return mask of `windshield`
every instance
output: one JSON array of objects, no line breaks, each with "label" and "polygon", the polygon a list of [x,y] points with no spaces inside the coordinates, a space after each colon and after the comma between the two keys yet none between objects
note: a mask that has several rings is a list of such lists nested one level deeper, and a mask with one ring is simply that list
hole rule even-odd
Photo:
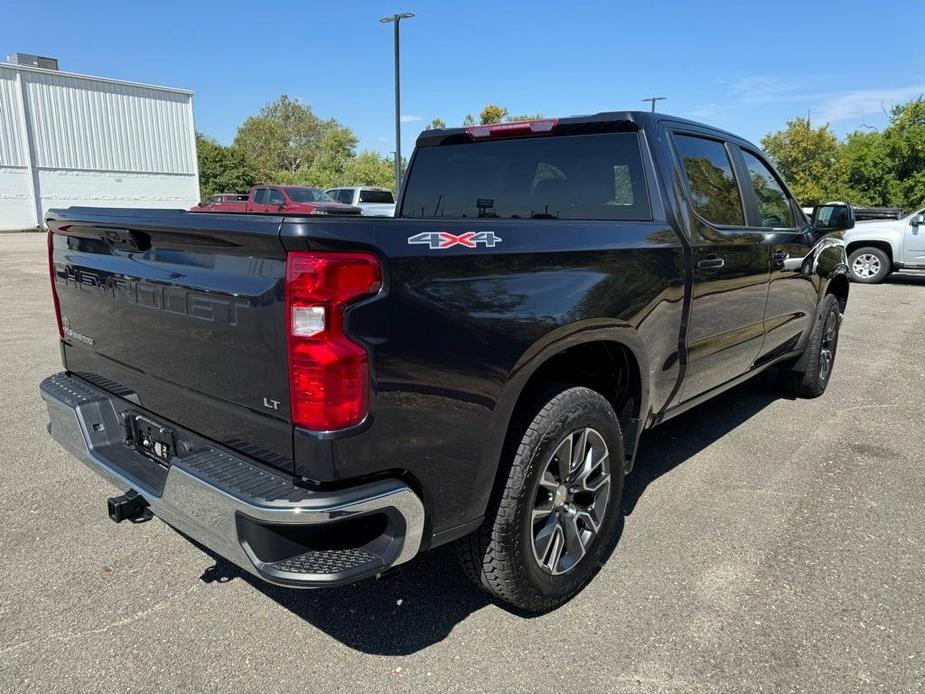
[{"label": "windshield", "polygon": [[633,132],[568,136],[527,138],[425,147],[416,152],[403,204],[402,217],[646,220],[651,218],[637,135]]},{"label": "windshield", "polygon": [[335,202],[332,198],[325,193],[318,189],[306,187],[286,187],[286,191],[292,201],[299,203],[318,202]]}]

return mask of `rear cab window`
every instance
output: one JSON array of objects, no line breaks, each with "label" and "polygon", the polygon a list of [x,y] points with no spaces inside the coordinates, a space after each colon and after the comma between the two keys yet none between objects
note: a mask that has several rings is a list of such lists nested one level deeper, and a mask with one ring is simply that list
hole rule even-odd
[{"label": "rear cab window", "polygon": [[417,150],[402,205],[401,216],[409,218],[470,218],[644,221],[652,218],[637,132],[535,137],[421,147]]},{"label": "rear cab window", "polygon": [[692,206],[697,214],[709,223],[724,226],[745,226],[745,218],[742,199],[734,173],[732,163],[724,143],[718,140],[693,135],[675,134],[673,140],[687,180]]},{"label": "rear cab window", "polygon": [[386,204],[392,204],[394,201],[391,191],[385,190],[361,190],[359,194],[359,202],[363,203]]}]

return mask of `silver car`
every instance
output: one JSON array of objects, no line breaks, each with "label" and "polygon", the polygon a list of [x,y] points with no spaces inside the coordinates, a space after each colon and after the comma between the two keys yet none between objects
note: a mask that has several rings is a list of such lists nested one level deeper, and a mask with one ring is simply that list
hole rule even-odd
[{"label": "silver car", "polygon": [[912,214],[897,220],[882,220],[861,222],[845,234],[844,239],[849,257],[849,267],[852,280],[863,283],[879,283],[895,270],[911,271],[925,271],[925,209],[921,209]]},{"label": "silver car", "polygon": [[349,186],[329,189],[325,192],[336,201],[360,208],[364,216],[384,216],[393,217],[395,212],[395,201],[392,191],[386,188],[367,186]]}]

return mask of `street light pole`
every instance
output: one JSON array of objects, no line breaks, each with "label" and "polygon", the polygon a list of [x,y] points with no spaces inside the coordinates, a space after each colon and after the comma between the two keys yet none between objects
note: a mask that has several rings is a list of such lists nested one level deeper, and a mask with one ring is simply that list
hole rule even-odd
[{"label": "street light pole", "polygon": [[401,20],[410,18],[415,15],[410,12],[404,12],[381,18],[380,23],[393,23],[394,49],[394,76],[395,98],[395,175],[396,187],[395,194],[397,199],[401,184],[401,136],[400,103],[400,36],[399,25]]},{"label": "street light pole", "polygon": [[641,100],[644,102],[651,102],[651,111],[654,112],[655,110],[655,105],[657,101],[666,100],[668,97],[649,97]]}]

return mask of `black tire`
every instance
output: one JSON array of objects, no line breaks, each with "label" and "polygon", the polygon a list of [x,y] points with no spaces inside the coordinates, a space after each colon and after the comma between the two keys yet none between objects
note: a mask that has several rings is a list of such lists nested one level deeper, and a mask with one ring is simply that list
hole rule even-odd
[{"label": "black tire", "polygon": [[862,247],[851,253],[848,264],[852,281],[861,283],[874,284],[882,282],[892,271],[892,263],[887,253],[878,247]]},{"label": "black tire", "polygon": [[[502,601],[528,612],[544,612],[563,604],[581,590],[596,573],[619,516],[623,482],[623,439],[617,416],[607,399],[592,389],[562,385],[549,390],[524,411],[506,451],[506,480],[500,480],[482,527],[456,543],[463,569],[479,586]],[[558,465],[574,450],[574,461],[587,461],[577,467]],[[549,551],[543,550],[549,566],[542,566],[537,547],[547,542]],[[565,470],[569,470],[560,486],[567,492],[549,490]],[[597,474],[575,474],[594,467],[594,456],[601,457]],[[573,491],[581,486],[590,487],[601,484],[596,492]],[[581,546],[587,541],[583,554],[571,550]],[[557,537],[561,557],[555,557]],[[547,504],[553,509],[545,518]],[[592,533],[593,524],[598,524],[597,532]],[[610,476],[605,484],[604,473]]]},{"label": "black tire", "polygon": [[834,365],[842,316],[842,307],[835,295],[829,294],[825,298],[818,312],[815,324],[804,353],[791,368],[782,372],[782,381],[785,388],[795,395],[806,398],[813,398],[822,395],[826,390]]}]

